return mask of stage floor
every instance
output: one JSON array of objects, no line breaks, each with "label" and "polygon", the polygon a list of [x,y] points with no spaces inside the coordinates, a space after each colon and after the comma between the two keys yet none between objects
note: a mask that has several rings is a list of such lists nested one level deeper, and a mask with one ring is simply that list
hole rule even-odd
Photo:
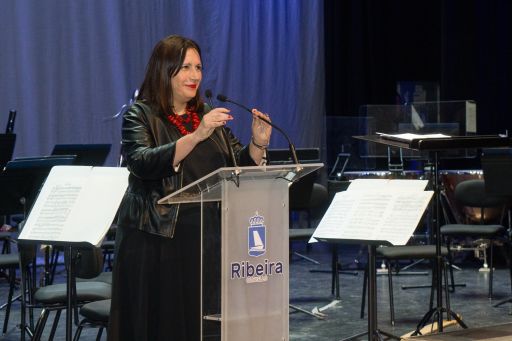
[{"label": "stage floor", "polygon": [[[455,292],[450,294],[451,309],[457,314],[471,330],[480,333],[477,328],[483,328],[485,337],[495,335],[503,338],[498,341],[507,340],[512,341],[512,332],[506,335],[502,332],[512,330],[508,323],[512,323],[512,303],[507,303],[495,308],[493,305],[502,300],[509,298],[511,294],[510,272],[504,264],[496,266],[494,281],[494,300],[487,299],[489,273],[478,271],[482,262],[475,259],[472,252],[456,254],[455,264],[462,269],[454,271],[455,283],[467,285],[456,288]],[[362,320],[360,314],[363,279],[363,271],[356,271],[355,274],[345,273],[340,275],[340,300],[323,311],[327,316],[323,321],[296,311],[290,315],[290,340],[341,340],[367,330],[366,314]],[[387,275],[377,275],[377,289],[378,329],[397,336],[403,336],[415,330],[417,325],[429,308],[430,288],[412,289],[403,290],[404,286],[430,285],[430,262],[423,262],[393,277],[395,313],[395,326],[390,324],[390,314]],[[292,256],[290,284],[290,302],[310,311],[326,307],[332,302],[331,289],[331,277],[329,273],[312,273],[311,270],[329,269],[330,259],[328,250],[321,252],[321,245],[315,245],[309,255],[303,246],[296,244],[294,249],[321,261],[320,266]],[[341,262],[345,270],[364,266],[366,262],[366,247],[340,245]],[[444,328],[445,333],[461,328],[453,325]],[[497,249],[495,255],[500,255],[502,250]],[[369,340],[366,335],[358,340]],[[480,340],[475,333],[473,340]],[[485,332],[496,330],[494,334]],[[407,261],[400,266],[408,265]],[[427,339],[431,340],[446,340],[444,339]]]},{"label": "stage floor", "polygon": [[424,336],[412,338],[408,340],[436,341],[467,341],[471,340],[486,341],[508,341],[512,340],[512,323],[505,324],[460,330],[445,333],[441,334]]},{"label": "stage floor", "polygon": [[[366,314],[361,320],[360,313],[363,278],[363,272],[357,269],[366,263],[366,251],[364,247],[340,245],[341,262],[345,270],[352,272],[340,275],[340,298],[338,302],[331,294],[331,274],[311,271],[325,270],[329,271],[331,258],[328,246],[319,244],[314,245],[308,254],[304,243],[294,243],[293,249],[320,261],[320,265],[314,264],[293,255],[290,264],[290,303],[310,311],[320,310],[327,316],[323,320],[298,312],[290,311],[290,341],[338,341],[367,330]],[[465,283],[467,287],[458,287],[450,296],[452,310],[460,315],[471,330],[461,330],[451,334],[458,327],[452,326],[446,327],[443,335],[431,335],[416,340],[445,341],[474,340],[512,341],[512,314],[512,304],[508,303],[498,307],[492,307],[497,301],[508,298],[511,292],[509,270],[503,265],[497,264],[494,281],[495,298],[491,301],[487,298],[488,273],[478,271],[479,261],[475,261],[472,252],[465,255],[458,255],[455,264],[463,268],[455,273],[456,283]],[[378,326],[380,330],[399,336],[404,335],[414,330],[417,324],[428,310],[430,288],[402,290],[402,286],[411,285],[430,285],[430,264],[426,262],[412,267],[401,275],[393,277],[395,304],[395,326],[391,325],[390,320],[387,275],[377,276],[378,314]],[[7,334],[0,335],[0,340],[15,341],[20,340],[20,333],[16,326],[20,318],[20,305],[17,301],[13,306]],[[5,302],[8,286],[6,281],[0,278],[0,303]],[[61,317],[55,341],[64,340],[65,334],[65,322]],[[95,340],[96,330],[89,329],[82,333],[81,341]],[[47,339],[51,322],[49,321],[43,339]],[[60,268],[59,281],[63,281],[63,269]],[[2,323],[5,311],[0,309],[0,320]],[[368,340],[366,335],[359,340]],[[501,252],[496,249],[496,256]],[[36,311],[35,316],[40,312]]]}]

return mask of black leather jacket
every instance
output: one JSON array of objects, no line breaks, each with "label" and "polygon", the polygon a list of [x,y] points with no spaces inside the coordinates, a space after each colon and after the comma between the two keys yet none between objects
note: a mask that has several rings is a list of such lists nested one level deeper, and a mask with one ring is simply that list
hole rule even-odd
[{"label": "black leather jacket", "polygon": [[[179,205],[164,205],[156,204],[158,200],[182,187],[183,174],[180,166],[177,171],[172,165],[175,151],[175,143],[181,136],[178,130],[167,119],[163,113],[155,113],[150,106],[138,101],[123,115],[122,138],[122,154],[127,167],[130,172],[129,179],[129,185],[119,208],[118,223],[120,227],[136,228],[151,233],[172,238],[178,217]],[[232,146],[239,165],[256,165],[249,154],[249,149],[241,144],[226,127],[229,142]],[[227,148],[220,129],[216,129],[209,138],[214,140],[226,155],[226,160],[229,160]],[[203,113],[198,113],[201,118],[208,111],[207,107]]]}]

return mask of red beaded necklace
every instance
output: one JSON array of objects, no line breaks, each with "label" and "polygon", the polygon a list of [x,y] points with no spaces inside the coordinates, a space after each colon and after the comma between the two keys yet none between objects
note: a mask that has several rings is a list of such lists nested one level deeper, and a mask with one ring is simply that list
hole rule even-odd
[{"label": "red beaded necklace", "polygon": [[[197,113],[191,108],[187,107],[185,115],[178,115],[174,113],[167,115],[169,122],[175,126],[183,136],[191,133],[196,130],[200,123],[200,119]],[[185,126],[185,124],[189,124],[192,120],[192,130],[189,131]]]}]

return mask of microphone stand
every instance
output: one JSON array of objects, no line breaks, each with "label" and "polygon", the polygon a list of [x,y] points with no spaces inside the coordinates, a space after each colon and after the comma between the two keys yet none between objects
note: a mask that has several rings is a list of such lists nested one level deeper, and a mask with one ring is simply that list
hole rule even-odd
[{"label": "microphone stand", "polygon": [[[235,168],[234,172],[232,172],[233,176],[233,181],[238,188],[240,183],[239,178],[240,171],[238,168],[238,166],[234,152],[229,140],[225,127],[223,126],[221,129],[222,136],[227,147],[230,158],[234,168]],[[214,107],[212,101],[212,94],[210,90],[206,90],[205,93],[208,103],[212,110]]]},{"label": "microphone stand", "polygon": [[232,173],[234,176],[233,180],[236,186],[239,187],[239,175],[241,171],[238,167],[234,153],[234,152],[228,138],[227,133],[224,127],[221,127],[221,130],[223,138],[226,144],[227,145],[231,160],[235,169]]},{"label": "microphone stand", "polygon": [[[289,150],[293,161],[296,165],[296,171],[299,172],[304,168],[300,165],[295,148],[288,135],[280,128],[266,119],[261,117],[258,117],[258,118],[277,130],[285,137],[289,145]],[[251,110],[245,106],[241,104],[231,100],[225,96],[219,94],[217,97],[218,100],[224,102],[228,102],[240,107],[241,108],[251,113],[252,114]]]}]

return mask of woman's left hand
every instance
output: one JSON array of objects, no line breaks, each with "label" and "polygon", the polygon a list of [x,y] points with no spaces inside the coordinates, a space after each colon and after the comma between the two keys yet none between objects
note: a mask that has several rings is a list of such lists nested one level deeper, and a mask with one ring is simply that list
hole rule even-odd
[{"label": "woman's left hand", "polygon": [[252,109],[253,118],[252,127],[252,136],[255,143],[261,146],[268,146],[272,130],[271,126],[259,118],[260,117],[270,122],[269,114],[264,114],[256,109]]}]

